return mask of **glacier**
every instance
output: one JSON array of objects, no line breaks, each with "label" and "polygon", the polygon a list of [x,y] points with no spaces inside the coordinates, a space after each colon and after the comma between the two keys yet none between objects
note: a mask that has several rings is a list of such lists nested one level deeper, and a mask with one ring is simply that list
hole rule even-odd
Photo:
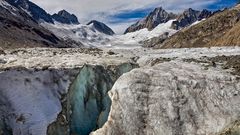
[{"label": "glacier", "polygon": [[[222,47],[218,48],[205,48],[156,50],[150,49],[111,49],[107,48],[103,49],[88,49],[84,48],[72,49],[42,48],[34,48],[10,50],[4,50],[5,54],[0,54],[0,60],[6,61],[0,64],[0,133],[5,135],[9,134],[24,135],[45,135],[92,134],[113,134],[117,132],[128,134],[160,133],[165,132],[171,134],[179,133],[188,134],[196,133],[197,135],[210,133],[215,134],[220,133],[234,129],[235,125],[239,119],[239,77],[232,74],[233,69],[224,69],[221,65],[225,63],[215,63],[217,66],[212,66],[205,62],[201,63],[202,58],[209,58],[221,56],[235,56],[239,55],[240,47]],[[157,119],[162,119],[165,125],[160,121]],[[194,59],[188,62],[185,59]],[[183,126],[176,126],[179,124]]]}]

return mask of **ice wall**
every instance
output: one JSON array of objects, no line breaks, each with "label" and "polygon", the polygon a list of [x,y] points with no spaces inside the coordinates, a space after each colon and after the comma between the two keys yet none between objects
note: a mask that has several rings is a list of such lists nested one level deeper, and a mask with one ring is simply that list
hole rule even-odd
[{"label": "ice wall", "polygon": [[138,66],[130,63],[126,63],[116,66],[111,66],[107,67],[86,65],[81,69],[76,79],[72,84],[66,97],[66,101],[63,104],[64,108],[62,112],[59,116],[57,121],[51,124],[48,129],[48,134],[51,135],[62,134],[60,135],[70,134],[83,135],[87,135],[91,132],[97,129],[102,127],[107,120],[110,111],[111,101],[108,95],[108,92],[112,87],[117,78],[121,76],[124,73],[128,72]]},{"label": "ice wall", "polygon": [[[235,135],[240,132],[239,127],[240,123],[234,123],[240,119],[240,82],[239,77],[232,75],[221,69],[217,68],[211,68],[207,70],[202,66],[193,63],[175,62],[166,62],[152,67],[135,69],[128,73],[123,75],[117,80],[109,94],[112,101],[112,105],[108,120],[102,128],[92,133],[92,135],[220,135]],[[226,131],[225,134],[220,134]]]},{"label": "ice wall", "polygon": [[61,98],[67,91],[71,83],[71,80],[76,77],[78,70],[63,70],[59,69],[57,70],[51,69],[47,70],[27,69],[21,68],[23,69],[11,69],[7,71],[1,71],[0,74],[0,132],[4,135],[11,133],[15,135],[45,135],[47,130],[48,125],[54,121],[57,117],[58,113],[62,111],[61,102]]}]

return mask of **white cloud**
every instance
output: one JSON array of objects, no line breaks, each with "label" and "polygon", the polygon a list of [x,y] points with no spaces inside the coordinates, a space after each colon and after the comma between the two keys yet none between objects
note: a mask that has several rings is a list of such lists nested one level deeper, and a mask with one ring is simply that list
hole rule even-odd
[{"label": "white cloud", "polygon": [[[212,4],[219,0],[30,0],[32,1],[48,11],[48,12],[52,14],[62,9],[65,9],[70,12],[76,14],[79,19],[80,23],[85,23],[89,21],[94,19],[97,20],[102,21],[108,24],[112,21],[109,20],[115,18],[110,18],[108,17],[125,11],[133,11],[138,9],[153,8],[161,6],[167,10],[177,12],[190,7],[196,9],[201,9],[210,4]],[[116,24],[110,24],[115,27],[115,30],[121,28],[120,26],[125,26],[126,27],[129,22],[128,21],[130,20],[126,20],[126,22],[120,22],[118,27]]]}]

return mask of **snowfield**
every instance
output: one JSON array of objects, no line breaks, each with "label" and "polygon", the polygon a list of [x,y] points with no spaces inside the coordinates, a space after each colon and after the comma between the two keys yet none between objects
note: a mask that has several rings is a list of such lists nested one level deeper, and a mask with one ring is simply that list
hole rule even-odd
[{"label": "snowfield", "polygon": [[117,35],[113,37],[112,38],[111,40],[112,46],[116,47],[118,44],[120,48],[121,45],[126,46],[130,46],[135,47],[137,44],[137,46],[141,46],[140,42],[143,41],[156,37],[157,37],[166,33],[168,33],[168,36],[170,36],[176,33],[178,31],[170,28],[172,23],[175,20],[171,20],[165,23],[160,24],[155,28],[151,31],[150,31],[146,28],[139,30],[135,32],[128,33],[124,35]]},{"label": "snowfield", "polygon": [[83,43],[86,47],[105,47],[109,46],[108,43],[110,39],[110,36],[100,32],[96,30],[90,25],[85,25],[81,24],[77,25],[72,24],[72,25],[67,24],[63,24],[55,22],[55,24],[43,23],[41,23],[41,25],[51,31],[56,35],[64,39],[71,39],[75,41]]},{"label": "snowfield", "polygon": [[160,24],[155,28],[151,31],[147,30],[146,28],[135,32],[124,34],[126,35],[118,35],[116,34],[112,36],[108,35],[107,35],[96,30],[93,26],[89,25],[85,25],[81,24],[77,25],[68,25],[55,22],[55,24],[43,23],[41,23],[42,26],[48,29],[54,33],[56,35],[64,39],[72,39],[75,41],[83,43],[86,47],[90,47],[111,48],[132,48],[130,49],[136,48],[140,48],[141,46],[140,42],[143,41],[150,39],[154,37],[158,37],[159,36],[167,33],[168,37],[176,33],[177,31],[178,30],[170,29],[171,25],[174,20],[173,20],[168,21],[168,22]]}]

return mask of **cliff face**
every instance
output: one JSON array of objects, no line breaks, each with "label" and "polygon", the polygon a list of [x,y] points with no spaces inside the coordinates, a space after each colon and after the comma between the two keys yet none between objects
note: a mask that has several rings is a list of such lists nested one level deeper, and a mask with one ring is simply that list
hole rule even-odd
[{"label": "cliff face", "polygon": [[159,135],[163,134],[170,135],[176,135],[180,134],[189,135],[216,134],[222,132],[226,126],[227,127],[239,119],[240,110],[239,106],[240,102],[240,80],[229,74],[211,70],[206,71],[200,66],[189,64],[171,62],[169,63],[164,63],[151,68],[139,69],[134,70],[120,77],[113,87],[110,93],[112,104],[110,115],[107,122],[104,127],[91,134],[94,135],[126,135],[130,134],[135,135],[139,135],[154,134]]}]

